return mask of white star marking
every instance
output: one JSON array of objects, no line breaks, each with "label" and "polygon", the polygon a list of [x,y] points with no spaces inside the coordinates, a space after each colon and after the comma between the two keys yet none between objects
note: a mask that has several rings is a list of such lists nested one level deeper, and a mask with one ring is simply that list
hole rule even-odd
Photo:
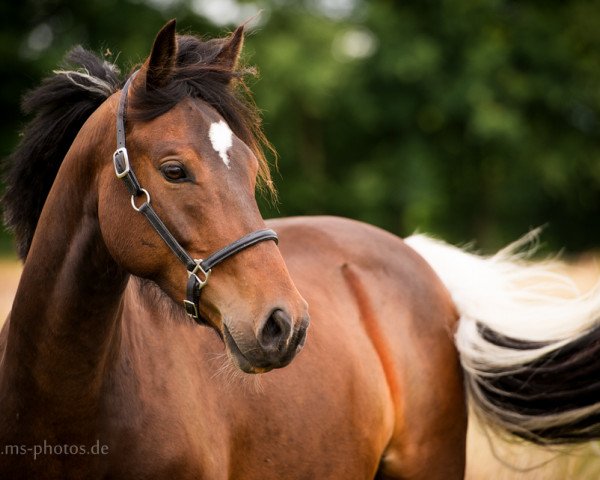
[{"label": "white star marking", "polygon": [[230,168],[230,160],[227,152],[232,145],[232,132],[227,123],[222,120],[212,123],[209,130],[209,137],[213,147],[220,157],[229,170]]}]

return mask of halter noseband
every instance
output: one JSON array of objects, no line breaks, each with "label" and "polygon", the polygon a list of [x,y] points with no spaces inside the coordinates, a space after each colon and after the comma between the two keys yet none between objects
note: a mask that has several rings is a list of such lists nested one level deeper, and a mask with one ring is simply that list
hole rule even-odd
[{"label": "halter noseband", "polygon": [[[278,242],[278,236],[272,229],[257,230],[242,237],[204,259],[194,259],[188,253],[178,242],[161,220],[151,205],[150,193],[141,186],[130,164],[126,144],[125,126],[128,89],[133,79],[139,72],[135,72],[127,81],[123,87],[117,113],[117,149],[113,155],[113,160],[116,176],[124,181],[131,195],[131,204],[133,209],[143,214],[163,240],[177,257],[186,267],[188,274],[188,278],[186,290],[186,298],[183,302],[187,314],[200,324],[205,324],[199,313],[200,291],[207,283],[213,267],[241,251],[260,242],[271,240]],[[141,206],[136,206],[135,199],[142,194],[146,197]]]}]

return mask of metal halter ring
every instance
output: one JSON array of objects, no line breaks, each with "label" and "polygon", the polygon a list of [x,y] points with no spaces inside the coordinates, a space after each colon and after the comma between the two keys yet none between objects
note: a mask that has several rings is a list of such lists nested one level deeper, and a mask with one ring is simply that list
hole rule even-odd
[{"label": "metal halter ring", "polygon": [[[151,201],[149,192],[145,189],[141,187],[140,191],[145,194],[146,198],[146,204],[150,205]],[[140,212],[141,207],[138,208],[135,203],[135,199],[136,195],[131,195],[131,203],[132,207],[135,211]]]},{"label": "metal halter ring", "polygon": [[[192,271],[188,271],[188,278],[193,275],[198,280],[199,288],[201,289],[205,286],[208,281],[209,277],[211,273],[211,269],[205,270],[201,265],[203,259],[194,259],[196,265]],[[199,271],[204,278],[202,279],[197,275]]]}]

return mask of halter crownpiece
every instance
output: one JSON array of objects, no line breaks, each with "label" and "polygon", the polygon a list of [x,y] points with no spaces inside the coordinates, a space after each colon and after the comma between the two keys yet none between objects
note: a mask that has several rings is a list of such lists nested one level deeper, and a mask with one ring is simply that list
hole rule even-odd
[{"label": "halter crownpiece", "polygon": [[[143,214],[158,234],[182,263],[186,266],[188,277],[186,292],[186,298],[183,302],[186,313],[199,324],[207,324],[200,316],[199,309],[200,291],[207,283],[213,267],[230,257],[251,246],[264,241],[271,240],[278,242],[278,237],[275,231],[268,229],[257,230],[242,237],[207,257],[206,259],[194,259],[179,243],[161,220],[151,205],[150,193],[141,186],[131,166],[126,145],[125,125],[126,121],[127,97],[129,88],[138,71],[136,71],[127,81],[123,87],[118,107],[116,122],[117,132],[117,148],[113,155],[113,162],[116,176],[124,181],[131,195],[131,204],[133,209]],[[135,200],[141,195],[145,197],[144,202],[138,207]]]}]

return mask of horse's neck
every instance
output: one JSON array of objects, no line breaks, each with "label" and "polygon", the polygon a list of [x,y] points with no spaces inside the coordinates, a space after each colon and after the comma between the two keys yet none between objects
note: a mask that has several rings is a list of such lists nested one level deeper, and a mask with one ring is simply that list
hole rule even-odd
[{"label": "horse's neck", "polygon": [[107,250],[101,235],[96,212],[97,194],[86,188],[70,185],[66,188],[53,188],[39,221],[31,248],[26,261],[11,313],[2,365],[0,388],[23,408],[43,402],[45,407],[53,407],[57,416],[62,414],[78,416],[77,407],[88,414],[97,406],[108,364],[115,356],[120,336],[120,318],[123,293],[127,280],[127,274],[117,266]]}]

